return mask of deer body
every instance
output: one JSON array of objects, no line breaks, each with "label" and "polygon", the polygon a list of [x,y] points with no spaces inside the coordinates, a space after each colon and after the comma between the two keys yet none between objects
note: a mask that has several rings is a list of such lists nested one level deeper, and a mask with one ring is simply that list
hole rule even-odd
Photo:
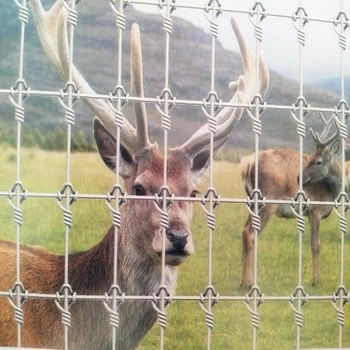
[{"label": "deer body", "polygon": [[[149,296],[157,293],[162,282],[161,248],[162,234],[158,212],[153,201],[126,201],[122,209],[122,224],[119,235],[117,274],[119,287],[126,295]],[[114,227],[111,227],[107,234],[99,244],[88,251],[75,254],[69,256],[69,282],[74,292],[83,295],[104,295],[113,283]],[[71,349],[102,349],[111,347],[111,333],[109,325],[109,315],[101,301],[78,301],[70,307],[73,320],[69,338]],[[28,300],[23,305],[25,321],[23,328],[23,345],[28,346],[35,346],[55,348],[62,348],[62,328],[60,312],[52,300]],[[63,286],[64,257],[55,255],[43,249],[23,246],[21,253],[21,265],[23,272],[22,282],[32,293],[54,294]],[[184,257],[192,253],[193,247],[189,225],[192,215],[192,206],[187,202],[177,202],[169,207],[169,232],[177,232],[177,242],[167,244],[168,262],[165,268],[165,284],[169,294],[174,292],[177,275],[177,266]],[[120,307],[120,326],[118,330],[117,349],[134,349],[156,320],[157,314],[150,302],[140,301],[126,301]],[[143,151],[139,161],[134,163],[130,170],[132,175],[126,181],[127,190],[132,194],[135,181],[141,181],[148,195],[159,193],[162,186],[163,159],[154,149]],[[188,181],[191,164],[189,159],[175,151],[169,158],[168,163],[169,170],[168,177],[170,191],[178,196],[189,196],[192,184]],[[18,339],[12,310],[7,300],[1,297],[0,302],[1,317],[0,330],[0,345],[14,345]],[[0,290],[10,290],[15,282],[15,245],[7,242],[0,242],[0,255],[3,266],[12,267],[0,280]],[[25,316],[34,314],[35,318]]]},{"label": "deer body", "polygon": [[[114,228],[111,228],[103,241],[89,251],[70,256],[70,285],[77,294],[86,295],[103,295],[112,285],[113,250]],[[73,320],[69,340],[71,349],[110,349],[112,342],[108,313],[101,301],[77,301],[71,306],[70,310]],[[62,326],[60,312],[52,300],[33,299],[25,302],[23,306],[25,320],[22,331],[22,343],[26,346],[58,349],[63,347]],[[31,273],[26,272],[23,276],[22,283],[31,287],[29,291],[44,294],[55,294],[61,287],[63,283],[64,257],[28,247],[22,246],[22,252],[21,263],[24,270],[29,264]],[[127,295],[151,295],[157,292],[161,283],[161,265],[153,261],[143,261],[136,254],[134,259],[121,255],[118,262],[123,268],[117,283]],[[157,315],[150,302],[138,301],[124,302],[119,309],[121,322],[118,330],[117,349],[134,349],[154,323]],[[0,344],[14,347],[17,343],[17,334],[12,310],[7,300],[2,298],[0,302],[2,324],[0,328]],[[12,252],[15,248],[11,244],[2,242],[0,246],[0,254],[7,266],[14,266],[14,256]],[[166,266],[166,286],[170,292],[174,292],[177,271],[177,267]],[[9,281],[6,285],[0,281],[0,290],[7,290],[13,287],[14,281],[13,275],[4,277],[3,281]],[[129,316],[138,314],[138,318]],[[35,314],[35,318],[27,317]],[[95,255],[98,251],[101,256]],[[38,281],[37,286],[33,281]],[[43,285],[40,281],[46,281]]]},{"label": "deer body", "polygon": [[[83,100],[96,116],[93,123],[94,136],[101,158],[110,170],[117,173],[123,179],[126,194],[137,196],[138,200],[127,198],[121,206],[121,222],[115,243],[115,227],[111,228],[100,243],[88,251],[70,255],[68,259],[68,283],[74,293],[81,295],[105,295],[114,283],[114,258],[117,253],[116,281],[121,293],[128,296],[152,296],[164,287],[169,294],[174,293],[178,266],[194,251],[190,226],[193,202],[188,200],[176,200],[176,197],[187,198],[196,196],[196,183],[204,173],[211,160],[226,142],[232,129],[243,113],[242,104],[248,104],[257,93],[265,96],[269,83],[269,73],[263,58],[259,59],[259,77],[256,71],[257,64],[237,23],[232,18],[231,23],[241,50],[244,73],[236,82],[230,84],[234,91],[228,105],[216,114],[216,132],[212,135],[207,123],[198,129],[187,142],[169,151],[166,159],[158,152],[156,143],[149,142],[146,107],[144,100],[141,40],[138,24],[133,25],[130,32],[131,100],[136,97],[133,103],[136,127],[132,126],[127,119],[123,118],[123,126],[118,128],[115,118],[115,109],[106,101],[95,96],[95,92],[70,60],[67,26],[68,8],[76,2],[59,0],[47,12],[42,6],[40,0],[31,0],[29,3],[44,52],[65,81],[71,79],[79,92],[91,96]],[[22,246],[20,250],[20,281],[16,281],[16,247],[12,243],[0,242],[0,291],[13,290],[15,283],[21,283],[26,292],[34,293],[55,294],[64,288],[65,257],[54,255],[42,248]],[[112,328],[110,324],[109,313],[102,301],[88,301],[76,300],[69,308],[72,320],[68,338],[70,349],[110,349],[112,342]],[[38,299],[31,298],[23,303],[24,322],[21,328],[21,346],[62,348],[64,339],[61,312],[55,302],[63,301],[42,298]],[[117,349],[133,350],[156,321],[157,313],[151,301],[126,300],[117,306],[121,321],[115,342]],[[13,308],[5,297],[0,297],[0,345],[17,346],[17,331]],[[161,213],[167,216],[166,225],[161,220]],[[208,151],[213,143],[213,152]],[[141,196],[150,196],[145,200]]]},{"label": "deer body", "polygon": [[[258,186],[263,197],[271,199],[289,200],[296,197],[299,190],[299,152],[291,149],[275,149],[258,152]],[[303,188],[305,195],[313,201],[333,201],[340,192],[341,185],[340,181],[341,173],[340,165],[336,159],[329,155],[330,150],[327,146],[325,149],[318,149],[314,155],[303,154]],[[313,261],[313,284],[316,285],[320,282],[319,259],[320,242],[319,235],[320,220],[329,216],[332,210],[331,206],[323,206],[312,205],[303,213],[309,218],[311,234],[311,245]],[[242,287],[251,287],[254,283],[254,253],[255,237],[252,222],[252,216],[249,215],[242,233],[243,246],[242,261],[242,278],[241,283]],[[284,218],[296,218],[290,205],[280,204],[266,204],[259,212],[261,223],[260,233],[273,215]],[[247,194],[250,195],[255,186],[255,153],[242,161],[241,173]],[[322,158],[323,164],[315,166]],[[324,168],[324,172],[320,172],[320,168]]]}]

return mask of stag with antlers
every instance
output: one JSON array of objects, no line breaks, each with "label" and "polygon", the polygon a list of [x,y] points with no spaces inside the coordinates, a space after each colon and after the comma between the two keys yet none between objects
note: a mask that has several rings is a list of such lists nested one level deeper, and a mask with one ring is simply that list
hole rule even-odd
[{"label": "stag with antlers", "polygon": [[[184,144],[171,150],[166,161],[158,151],[156,144],[150,142],[148,137],[146,107],[143,97],[142,59],[139,26],[134,24],[131,30],[131,99],[135,96],[134,109],[136,120],[136,130],[126,119],[120,133],[120,145],[116,140],[117,127],[114,121],[114,113],[108,103],[98,98],[91,98],[95,93],[74,65],[70,67],[67,28],[67,4],[62,0],[58,0],[48,12],[44,10],[39,0],[30,0],[30,5],[44,51],[63,78],[68,80],[68,69],[71,69],[72,79],[79,92],[90,96],[84,100],[96,117],[93,123],[93,129],[100,156],[111,171],[116,171],[116,148],[120,148],[119,174],[124,181],[126,193],[139,196],[154,196],[160,192],[164,184],[164,163],[167,170],[166,178],[169,191],[173,196],[190,197],[196,194],[196,183],[203,174],[210,161],[209,147],[211,135],[207,125],[203,126]],[[69,284],[74,293],[86,295],[105,295],[113,284],[114,251],[117,244],[117,284],[123,294],[131,296],[148,296],[157,293],[163,280],[168,293],[174,293],[177,276],[177,268],[193,251],[192,234],[190,228],[193,201],[172,201],[167,209],[169,224],[166,230],[161,226],[159,209],[153,199],[142,200],[126,200],[121,209],[121,225],[118,232],[118,241],[115,243],[114,226],[110,228],[101,242],[89,250],[69,256]],[[232,26],[240,46],[245,74],[238,79],[235,91],[227,107],[221,109],[216,116],[217,128],[214,138],[214,154],[225,144],[233,127],[243,112],[243,105],[248,103],[256,93],[265,94],[269,83],[269,74],[264,61],[260,59],[260,76],[257,78],[256,63],[236,22],[232,18]],[[72,304],[70,308],[72,323],[69,333],[69,348],[74,349],[106,349],[112,346],[112,329],[109,325],[109,315],[101,301],[80,301]],[[52,300],[32,298],[23,303],[24,322],[21,328],[21,346],[63,348],[63,336],[60,311]],[[54,295],[63,288],[64,256],[58,256],[38,247],[21,246],[20,252],[21,268],[21,283],[27,292]],[[158,317],[151,301],[129,300],[119,306],[120,322],[115,344],[118,349],[135,349]],[[16,251],[15,244],[2,241],[0,245],[0,291],[10,290],[16,281],[15,264]],[[17,346],[17,337],[13,310],[5,298],[0,298],[0,345]],[[256,92],[256,81],[261,82]]]},{"label": "stag with antlers", "polygon": [[[334,155],[339,149],[339,127],[336,120],[333,116],[327,121],[320,115],[325,125],[322,135],[316,134],[310,129],[311,134],[316,144],[316,152],[312,155],[303,154],[303,189],[307,198],[313,201],[334,201],[340,192],[341,188],[341,170],[339,162],[335,159]],[[276,199],[283,200],[295,198],[299,190],[299,152],[291,149],[272,149],[259,152],[258,157],[258,186],[262,196],[268,199]],[[329,216],[333,208],[333,206],[312,205],[303,213],[309,217],[311,233],[311,244],[313,264],[313,285],[318,285],[320,281],[319,258],[320,245],[319,232],[320,220]],[[243,248],[242,257],[242,272],[241,287],[246,288],[252,287],[254,283],[254,253],[255,237],[252,219],[252,215],[249,215],[242,233]],[[261,232],[269,220],[274,214],[279,217],[288,218],[296,218],[290,205],[284,204],[266,204],[259,212],[261,223]],[[243,159],[241,171],[246,193],[250,196],[255,187],[255,154]],[[329,135],[333,123],[335,123],[336,131],[333,135]]]}]

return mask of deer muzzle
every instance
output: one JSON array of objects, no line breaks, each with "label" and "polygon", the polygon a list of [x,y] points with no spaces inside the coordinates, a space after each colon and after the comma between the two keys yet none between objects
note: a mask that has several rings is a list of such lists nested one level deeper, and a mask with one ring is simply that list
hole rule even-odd
[{"label": "deer muzzle", "polygon": [[[184,261],[186,257],[192,254],[193,250],[193,246],[191,237],[190,233],[184,230],[174,229],[175,228],[170,228],[166,230],[166,236],[168,243],[166,244],[165,257],[165,262],[167,265],[171,265],[175,266],[180,265]],[[161,256],[161,252],[158,254]]]}]

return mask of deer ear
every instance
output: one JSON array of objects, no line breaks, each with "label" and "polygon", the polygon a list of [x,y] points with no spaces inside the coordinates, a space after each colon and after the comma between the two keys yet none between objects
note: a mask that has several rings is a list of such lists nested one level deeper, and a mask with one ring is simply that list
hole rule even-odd
[{"label": "deer ear", "polygon": [[[210,159],[210,151],[209,149],[206,149],[202,150],[193,157],[192,162],[191,174],[194,181],[198,181],[204,174],[209,165]],[[225,137],[221,142],[216,144],[214,142],[214,155],[213,153],[214,159],[217,154],[222,148],[226,142],[228,138],[229,137]]]},{"label": "deer ear", "polygon": [[331,145],[330,154],[333,155],[337,153],[339,151],[341,143],[339,139]]},{"label": "deer ear", "polygon": [[[98,150],[102,159],[109,169],[115,172],[116,170],[116,140],[112,134],[108,131],[102,123],[99,118],[95,117],[93,123],[93,130]],[[120,176],[124,177],[128,176],[130,172],[130,168],[133,162],[133,156],[129,152],[124,146],[120,144],[120,165],[119,172]]]}]

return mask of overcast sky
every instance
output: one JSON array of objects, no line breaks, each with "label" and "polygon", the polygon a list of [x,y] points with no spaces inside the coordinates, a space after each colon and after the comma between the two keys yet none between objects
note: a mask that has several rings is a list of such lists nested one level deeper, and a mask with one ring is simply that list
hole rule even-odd
[{"label": "overcast sky", "polygon": [[[260,47],[264,52],[269,67],[286,77],[296,80],[299,78],[299,45],[297,39],[297,31],[293,25],[292,19],[287,17],[292,15],[301,6],[305,8],[310,20],[305,26],[306,44],[303,50],[303,76],[306,82],[313,82],[328,78],[340,76],[341,70],[341,51],[338,41],[338,36],[333,25],[328,21],[333,21],[342,10],[350,18],[350,0],[306,0],[302,1],[292,0],[261,0],[268,16],[262,21],[263,35],[263,41]],[[202,6],[209,1],[201,0],[177,0],[178,6],[173,15],[184,17],[209,33],[209,23],[202,11],[181,8],[181,5],[197,5]],[[226,48],[238,51],[238,47],[232,33],[229,18],[232,14],[224,12],[218,19],[219,27],[219,39]],[[254,6],[255,1],[243,0],[219,0],[222,8],[231,10],[246,11]],[[255,48],[254,29],[246,13],[235,15],[239,21],[251,44],[251,48]],[[346,75],[350,75],[350,27],[345,30],[347,48],[344,54],[344,70]],[[136,9],[147,11],[154,7],[145,5],[135,5]],[[274,16],[278,13],[284,17]],[[340,31],[340,24],[336,27]]]}]

